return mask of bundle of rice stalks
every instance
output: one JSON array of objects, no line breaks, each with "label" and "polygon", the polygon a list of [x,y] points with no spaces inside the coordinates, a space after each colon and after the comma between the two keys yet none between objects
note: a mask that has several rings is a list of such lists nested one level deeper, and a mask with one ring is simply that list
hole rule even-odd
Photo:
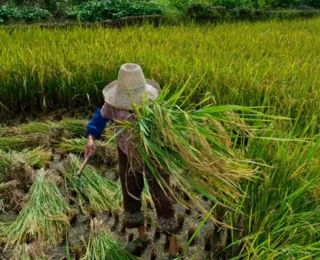
[{"label": "bundle of rice stalks", "polygon": [[82,177],[81,182],[77,175],[81,163],[77,157],[71,154],[66,161],[64,174],[69,184],[77,193],[80,199],[81,205],[87,201],[89,210],[109,212],[112,208],[113,201],[113,196],[117,188],[116,184],[110,181],[103,177],[96,171],[91,166],[87,166],[82,173]]},{"label": "bundle of rice stalks", "polygon": [[[138,120],[134,122],[123,122],[123,131],[128,130],[131,134],[133,142],[137,144],[137,148],[141,157],[159,183],[164,186],[166,185],[159,172],[164,172],[170,175],[174,182],[178,184],[192,199],[195,191],[215,202],[219,201],[233,208],[233,204],[242,194],[238,184],[242,180],[253,178],[254,170],[249,166],[241,155],[232,149],[230,136],[233,129],[223,128],[221,122],[240,127],[238,123],[228,116],[229,111],[241,111],[242,120],[251,119],[260,114],[252,109],[239,106],[207,106],[197,110],[187,108],[184,110],[180,107],[185,107],[189,97],[182,98],[183,88],[167,99],[168,89],[163,91],[157,100],[139,109],[134,105],[134,110]],[[197,107],[193,103],[190,107]]]},{"label": "bundle of rice stalks", "polygon": [[[59,122],[53,122],[49,121],[41,122],[32,122],[18,126],[19,127],[1,128],[0,136],[3,140],[0,139],[0,150],[1,148],[1,143],[8,142],[10,149],[19,149],[28,145],[31,140],[35,140],[39,138],[52,141],[59,140],[63,138],[78,137],[85,136],[85,131],[86,121],[82,120],[68,118],[62,120]],[[36,139],[31,137],[36,136]]]},{"label": "bundle of rice stalks", "polygon": [[[40,168],[44,166],[51,158],[51,153],[47,152],[41,148],[37,148],[32,150],[26,149],[19,152],[15,151],[11,151],[7,152],[0,149],[0,182],[6,181],[10,179],[13,180],[15,176],[11,176],[15,174],[15,169],[21,168],[21,166],[28,169],[33,168]],[[16,171],[16,179],[19,180],[21,179],[21,171]]]},{"label": "bundle of rice stalks", "polygon": [[26,134],[37,133],[39,134],[50,135],[51,130],[59,127],[59,125],[53,122],[52,122],[46,121],[48,122],[33,122],[22,125],[18,127],[20,134]]},{"label": "bundle of rice stalks", "polygon": [[72,135],[66,130],[58,123],[47,121],[45,122],[33,122],[23,125],[20,126],[19,129],[20,134],[23,135],[36,134],[42,136],[46,136],[50,144],[58,142],[63,138],[68,138]]},{"label": "bundle of rice stalks", "polygon": [[12,260],[30,260],[32,259],[29,255],[27,251],[26,245],[20,245],[15,248],[14,247]]},{"label": "bundle of rice stalks", "polygon": [[13,151],[7,152],[0,150],[0,194],[2,198],[3,206],[3,210],[20,211],[24,205],[26,201],[26,194],[35,180],[36,174],[33,168],[38,168],[42,167],[50,160],[51,154],[39,148],[32,150],[24,150],[20,152]]},{"label": "bundle of rice stalks", "polygon": [[115,260],[132,260],[137,258],[131,255],[126,251],[118,243],[112,236],[111,232],[104,226],[102,221],[96,219],[92,219],[90,225],[90,235],[88,243],[86,246],[86,255],[82,259],[98,260],[102,259]]},{"label": "bundle of rice stalks", "polygon": [[10,136],[4,137],[0,137],[0,149],[3,150],[22,150],[29,147],[38,147],[42,146],[45,147],[49,147],[50,145],[50,140],[49,136],[42,134],[30,134],[26,135]]},{"label": "bundle of rice stalks", "polygon": [[58,188],[53,177],[48,175],[44,170],[41,170],[35,182],[32,186],[28,194],[29,199],[25,206],[16,219],[9,227],[5,229],[5,234],[7,238],[6,247],[11,246],[20,245],[28,241],[40,241],[48,244],[56,244],[62,241],[63,236],[66,229],[69,228],[69,220],[67,214],[71,212],[69,205],[65,201]]},{"label": "bundle of rice stalks", "polygon": [[[117,150],[115,146],[101,141],[96,141],[97,149],[97,151],[94,157],[100,163],[106,164],[109,165],[114,165],[117,163],[118,159]],[[60,144],[60,149],[65,152],[69,152],[82,154],[84,150],[87,141],[84,137],[79,139],[64,139]]]},{"label": "bundle of rice stalks", "polygon": [[35,168],[41,168],[47,164],[51,159],[52,158],[52,154],[39,147],[31,150],[30,149],[26,149],[20,152],[16,152],[14,151],[11,153],[13,162],[18,161],[23,161],[27,163],[30,167]]},{"label": "bundle of rice stalks", "polygon": [[74,137],[80,137],[85,136],[86,132],[86,126],[88,122],[85,120],[76,119],[70,118],[66,118],[62,120],[59,123],[60,126],[65,129]]},{"label": "bundle of rice stalks", "polygon": [[10,137],[1,137],[0,140],[0,149],[3,150],[9,150],[7,149],[17,150],[25,148],[32,142],[33,138],[30,136],[14,136]]}]

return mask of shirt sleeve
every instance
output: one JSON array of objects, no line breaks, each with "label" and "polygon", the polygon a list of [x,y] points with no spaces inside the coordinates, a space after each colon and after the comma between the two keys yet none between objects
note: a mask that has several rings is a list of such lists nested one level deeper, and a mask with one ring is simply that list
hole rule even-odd
[{"label": "shirt sleeve", "polygon": [[86,136],[87,137],[90,135],[94,136],[96,139],[100,139],[103,131],[106,126],[106,123],[110,120],[101,116],[101,108],[100,108],[98,109],[97,109],[93,117],[89,123],[88,122]]}]

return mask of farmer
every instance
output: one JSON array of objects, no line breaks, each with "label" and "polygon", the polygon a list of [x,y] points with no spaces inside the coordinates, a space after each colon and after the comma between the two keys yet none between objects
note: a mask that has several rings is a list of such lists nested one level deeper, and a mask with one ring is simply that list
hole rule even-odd
[{"label": "farmer", "polygon": [[[138,165],[142,160],[139,156],[134,144],[129,141],[129,133],[123,131],[117,138],[120,176],[124,206],[124,220],[127,228],[137,228],[140,236],[127,244],[126,250],[133,254],[139,249],[145,249],[151,240],[148,237],[144,223],[144,215],[141,209],[141,194],[143,190],[144,179],[144,171],[156,210],[160,228],[169,236],[169,259],[174,259],[177,255],[177,241],[175,236],[177,229],[177,223],[173,201],[169,194],[168,190],[164,191],[146,167],[130,167],[133,165]],[[92,119],[87,126],[87,144],[85,148],[85,156],[92,155],[96,152],[95,140],[100,138],[108,120],[117,121],[127,120],[131,121],[136,119],[132,106],[132,101],[139,107],[144,101],[156,99],[160,91],[159,84],[151,80],[145,79],[140,65],[129,63],[121,66],[118,75],[118,80],[112,82],[103,89],[103,93],[105,102],[102,108],[97,110]],[[168,176],[164,175],[165,182],[169,182]],[[116,131],[121,130],[120,125]]]}]

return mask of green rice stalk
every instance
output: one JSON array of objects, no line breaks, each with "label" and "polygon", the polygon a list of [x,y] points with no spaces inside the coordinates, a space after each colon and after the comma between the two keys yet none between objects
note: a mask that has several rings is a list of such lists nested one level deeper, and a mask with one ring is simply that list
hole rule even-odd
[{"label": "green rice stalk", "polygon": [[[100,141],[96,141],[97,149],[95,156],[99,162],[110,165],[113,165],[117,163],[118,159],[117,151],[115,146],[112,144],[107,143]],[[82,154],[84,151],[85,146],[87,142],[88,141],[84,138],[81,138],[77,139],[64,139],[60,144],[60,149],[65,152],[69,152]]]},{"label": "green rice stalk", "polygon": [[30,166],[34,168],[40,168],[50,161],[52,154],[39,147],[32,150],[27,149],[20,152],[12,152],[12,156],[14,161],[23,161],[27,163]]},{"label": "green rice stalk", "polygon": [[65,129],[73,135],[71,136],[78,136],[80,137],[85,136],[86,132],[86,126],[88,122],[85,120],[76,119],[70,118],[66,118],[62,120],[59,123],[60,126]]},{"label": "green rice stalk", "polygon": [[23,149],[30,145],[33,141],[33,140],[32,136],[13,136],[11,137],[1,137],[0,140],[0,149],[2,150],[6,150],[10,149],[15,150]]},{"label": "green rice stalk", "polygon": [[49,136],[42,134],[27,134],[29,135],[12,136],[4,137],[0,137],[0,150],[21,150],[32,147],[40,147],[38,146],[46,147],[50,146],[50,140]]},{"label": "green rice stalk", "polygon": [[87,123],[85,120],[74,119],[70,118],[66,118],[58,122],[44,121],[46,122],[32,122],[25,124],[23,124],[17,127],[4,128],[0,128],[0,137],[11,137],[11,139],[7,139],[7,141],[12,141],[13,145],[15,138],[20,138],[20,140],[28,140],[31,134],[44,135],[56,137],[58,130],[64,130],[64,136],[74,136],[72,137],[81,136],[85,136],[85,127]]},{"label": "green rice stalk", "polygon": [[90,225],[90,235],[88,243],[86,246],[86,254],[82,259],[98,260],[102,259],[115,260],[132,260],[137,258],[129,254],[113,237],[109,229],[106,228],[101,220],[92,219]]},{"label": "green rice stalk", "polygon": [[243,195],[238,186],[241,181],[253,178],[254,171],[241,154],[231,148],[231,136],[234,128],[223,127],[223,123],[240,128],[239,120],[235,120],[234,116],[230,116],[231,111],[242,111],[242,119],[251,119],[253,115],[262,116],[262,114],[249,108],[238,106],[207,106],[198,110],[191,109],[183,110],[178,104],[183,105],[188,99],[182,98],[183,88],[178,90],[168,98],[168,89],[164,90],[157,100],[139,109],[134,105],[135,113],[139,119],[134,122],[123,122],[124,130],[129,130],[133,143],[137,143],[137,148],[142,159],[149,168],[153,175],[162,186],[167,186],[159,173],[163,172],[169,174],[173,180],[193,197],[192,193],[197,192],[215,202],[220,201],[224,204],[234,208],[233,204]]},{"label": "green rice stalk", "polygon": [[62,241],[64,233],[69,226],[69,220],[67,214],[71,212],[71,209],[62,196],[57,186],[53,177],[48,175],[44,170],[41,170],[35,182],[32,186],[28,194],[29,198],[27,203],[14,222],[9,227],[5,229],[5,234],[7,238],[6,247],[20,245],[28,241],[35,241],[33,240],[41,241],[48,244],[56,244]]},{"label": "green rice stalk", "polygon": [[51,153],[47,152],[41,148],[37,148],[32,150],[26,149],[20,152],[14,151],[8,151],[0,150],[0,182],[7,181],[9,180],[13,169],[19,164],[24,164],[29,167],[36,168],[41,168],[49,161],[51,157]]},{"label": "green rice stalk", "polygon": [[82,173],[82,184],[81,184],[77,175],[76,174],[79,169],[81,164],[78,158],[70,153],[68,160],[66,162],[64,174],[69,184],[77,193],[80,199],[81,205],[85,202],[88,203],[89,210],[109,212],[112,208],[112,199],[115,191],[117,187],[114,183],[101,176],[96,170],[89,166],[87,166]]},{"label": "green rice stalk", "polygon": [[53,129],[59,127],[59,125],[53,122],[52,122],[46,121],[48,122],[33,122],[22,125],[18,127],[20,133],[23,134],[29,134],[36,133],[40,134],[49,135],[52,130]]}]

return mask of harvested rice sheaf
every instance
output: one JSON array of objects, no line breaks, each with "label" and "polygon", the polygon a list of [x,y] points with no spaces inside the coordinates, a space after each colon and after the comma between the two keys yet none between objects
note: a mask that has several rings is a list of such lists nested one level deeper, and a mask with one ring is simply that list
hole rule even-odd
[{"label": "harvested rice sheaf", "polygon": [[81,137],[85,136],[85,127],[87,122],[83,120],[69,118],[65,118],[59,122],[44,121],[46,122],[32,122],[15,127],[0,128],[0,149],[5,149],[20,150],[25,148],[30,147],[42,146],[49,147],[51,143],[55,143],[59,141],[64,138]]},{"label": "harvested rice sheaf", "polygon": [[87,121],[85,120],[76,119],[70,118],[66,118],[62,120],[59,123],[60,126],[65,129],[74,137],[80,137],[85,136],[86,132],[86,128]]},{"label": "harvested rice sheaf", "polygon": [[117,188],[117,185],[99,174],[96,170],[89,166],[84,169],[82,173],[82,178],[81,183],[77,175],[77,171],[79,170],[81,164],[78,158],[71,154],[66,161],[64,174],[69,184],[77,193],[81,201],[82,202],[86,202],[90,210],[99,211],[109,212],[112,208],[113,200],[113,196]]},{"label": "harvested rice sheaf", "polygon": [[6,247],[20,245],[28,241],[40,241],[49,244],[56,244],[62,241],[64,233],[69,227],[69,221],[68,214],[71,213],[71,209],[62,196],[56,184],[55,179],[43,170],[41,170],[35,182],[32,186],[28,194],[28,201],[16,219],[9,227],[5,229],[5,234],[7,238]]},{"label": "harvested rice sheaf", "polygon": [[51,154],[42,149],[38,148],[33,150],[24,150],[20,152],[15,151],[11,151],[7,152],[0,150],[0,195],[2,196],[3,206],[3,210],[9,210],[13,211],[18,212],[22,209],[26,201],[26,196],[31,186],[34,182],[36,177],[36,173],[34,168],[40,168],[47,164],[47,163],[51,158]]},{"label": "harvested rice sheaf", "polygon": [[[242,196],[239,186],[239,182],[253,177],[254,171],[242,156],[231,148],[231,136],[234,128],[241,129],[241,124],[245,125],[245,117],[241,117],[243,121],[235,120],[235,116],[230,116],[230,111],[243,111],[253,114],[258,113],[249,108],[237,106],[207,106],[198,110],[183,110],[182,108],[187,99],[182,99],[182,90],[171,96],[167,99],[168,90],[164,90],[157,100],[140,109],[133,107],[138,118],[137,122],[123,122],[123,127],[131,132],[134,141],[138,144],[137,148],[142,158],[154,176],[162,185],[166,185],[161,177],[160,172],[164,172],[170,175],[173,181],[185,192],[194,198],[194,191],[214,201],[220,201],[230,206]],[[227,121],[229,127],[224,127]],[[242,128],[248,129],[247,125]]]},{"label": "harvested rice sheaf", "polygon": [[19,152],[15,151],[5,151],[0,149],[0,182],[14,180],[14,176],[16,173],[19,181],[22,173],[20,172],[15,173],[15,169],[22,168],[20,167],[30,170],[30,168],[40,168],[44,166],[51,158],[51,153],[47,152],[41,148],[37,148],[32,150],[26,149]]},{"label": "harvested rice sheaf", "polygon": [[21,135],[4,137],[0,137],[0,150],[21,150],[32,147],[49,147],[50,145],[50,140],[49,136],[43,134],[35,133],[37,134],[33,134]]},{"label": "harvested rice sheaf", "polygon": [[[97,149],[97,151],[94,157],[95,158],[100,162],[104,164],[113,165],[117,164],[118,158],[117,151],[115,146],[101,141],[96,141]],[[75,153],[79,153],[79,154],[83,153],[85,145],[86,145],[87,141],[85,138],[79,138],[77,139],[64,139],[60,144],[60,148],[62,151]]]},{"label": "harvested rice sheaf", "polygon": [[88,243],[86,246],[86,255],[82,259],[98,260],[102,259],[115,260],[132,260],[137,258],[129,254],[113,237],[110,231],[104,226],[102,221],[96,219],[92,219],[90,225],[90,235]]}]

